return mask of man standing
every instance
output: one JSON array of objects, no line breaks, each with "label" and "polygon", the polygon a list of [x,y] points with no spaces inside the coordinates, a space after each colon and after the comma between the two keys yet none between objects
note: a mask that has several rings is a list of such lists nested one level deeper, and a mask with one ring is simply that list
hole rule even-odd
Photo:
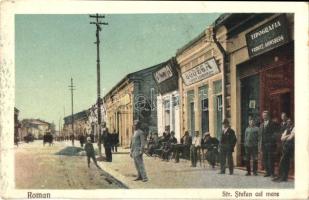
[{"label": "man standing", "polygon": [[219,174],[225,174],[226,162],[226,160],[228,160],[229,172],[232,176],[234,167],[232,153],[234,152],[234,148],[236,144],[237,140],[236,138],[235,131],[230,127],[229,122],[227,119],[224,119],[223,124],[222,122],[223,126],[222,134],[220,142],[220,150],[221,162],[220,161],[221,168],[221,172],[220,170]]},{"label": "man standing", "polygon": [[259,134],[259,128],[255,126],[255,123],[253,118],[252,118],[250,119],[249,120],[249,126],[246,128],[245,133],[244,143],[245,151],[245,158],[246,162],[247,172],[246,176],[250,176],[251,174],[251,165],[250,167],[251,157],[253,161],[253,173],[256,177],[257,173],[258,159],[258,154]]},{"label": "man standing", "polygon": [[197,152],[198,148],[202,147],[201,146],[201,137],[199,136],[199,132],[197,131],[195,131],[195,136],[192,141],[192,144],[190,149],[191,161],[191,167],[196,167],[197,161]]},{"label": "man standing", "polygon": [[287,127],[285,131],[282,135],[281,139],[282,143],[282,154],[279,165],[279,176],[274,179],[272,180],[280,182],[283,181],[287,181],[288,177],[288,174],[290,166],[290,160],[293,156],[294,150],[294,144],[295,132],[292,121],[289,118],[287,121]]},{"label": "man standing", "polygon": [[276,133],[275,135],[276,130],[276,126],[270,119],[270,114],[268,111],[264,111],[262,115],[263,119],[263,122],[260,127],[261,145],[260,145],[262,150],[263,156],[264,167],[266,171],[266,173],[263,177],[267,177],[271,176],[274,177],[274,154],[276,150]]},{"label": "man standing", "polygon": [[111,149],[112,145],[111,138],[111,134],[109,132],[105,122],[103,122],[102,125],[103,127],[102,140],[105,151],[106,159],[107,162],[112,162],[112,156]]},{"label": "man standing", "polygon": [[137,171],[138,173],[138,177],[134,180],[137,181],[142,180],[143,182],[147,182],[148,180],[145,169],[143,161],[143,157],[145,142],[145,137],[144,133],[141,129],[141,125],[140,121],[136,120],[134,122],[134,133],[131,141],[131,145],[130,156],[134,159],[134,163]]}]

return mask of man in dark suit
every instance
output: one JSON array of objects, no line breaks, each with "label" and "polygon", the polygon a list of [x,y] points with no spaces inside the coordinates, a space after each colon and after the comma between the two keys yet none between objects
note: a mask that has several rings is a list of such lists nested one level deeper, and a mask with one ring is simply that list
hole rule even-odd
[{"label": "man in dark suit", "polygon": [[260,137],[261,135],[260,143],[261,141],[260,147],[262,151],[263,157],[264,166],[266,173],[263,177],[267,177],[271,176],[274,177],[274,155],[276,151],[276,134],[277,128],[275,124],[275,123],[270,120],[270,115],[269,111],[264,111],[262,115],[263,121],[260,126]]},{"label": "man in dark suit", "polygon": [[221,156],[220,160],[221,170],[219,173],[220,174],[225,174],[226,162],[226,160],[228,160],[229,172],[232,176],[234,167],[232,153],[234,152],[234,148],[236,144],[237,140],[236,138],[235,131],[231,128],[228,120],[226,119],[224,119],[223,123],[222,123],[224,127],[222,131],[222,134],[220,142],[220,156]]},{"label": "man in dark suit", "polygon": [[105,151],[106,159],[107,162],[112,162],[112,155],[111,151],[112,143],[112,137],[108,130],[107,126],[106,128],[106,123],[104,122],[102,123],[103,127],[102,140]]}]

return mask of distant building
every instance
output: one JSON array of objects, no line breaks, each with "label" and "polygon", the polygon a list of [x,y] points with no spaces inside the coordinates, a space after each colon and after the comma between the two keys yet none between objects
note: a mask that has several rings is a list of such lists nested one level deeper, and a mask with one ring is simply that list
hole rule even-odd
[{"label": "distant building", "polygon": [[42,139],[44,134],[48,133],[46,132],[51,132],[51,123],[49,123],[40,119],[23,119],[21,122],[21,126],[22,138],[29,134],[33,134],[31,135],[36,139]]},{"label": "distant building", "polygon": [[115,131],[119,133],[119,139],[120,145],[127,147],[130,145],[130,141],[133,134],[133,121],[138,119],[142,122],[143,126],[147,132],[157,132],[157,116],[156,101],[158,90],[157,84],[154,79],[153,72],[162,67],[166,63],[164,62],[159,64],[127,75],[122,79],[105,95],[103,99],[106,112],[106,118],[107,126],[111,132]]},{"label": "distant building", "polygon": [[18,121],[19,113],[20,112],[15,106],[14,109],[14,136],[15,138],[19,138],[20,141],[22,139],[21,134],[21,125],[19,119]]},{"label": "distant building", "polygon": [[[89,109],[76,113],[73,115],[74,123],[74,135],[76,139],[78,135],[85,135],[90,134],[91,130],[91,125],[90,127],[89,120],[90,110]],[[64,136],[70,136],[72,133],[72,117],[71,115],[64,117],[64,123],[63,130]]]}]

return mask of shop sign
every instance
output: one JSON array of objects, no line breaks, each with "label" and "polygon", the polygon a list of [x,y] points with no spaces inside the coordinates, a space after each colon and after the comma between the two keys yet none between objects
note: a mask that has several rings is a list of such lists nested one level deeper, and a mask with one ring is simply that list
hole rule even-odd
[{"label": "shop sign", "polygon": [[172,77],[173,77],[173,73],[170,65],[166,65],[166,66],[161,68],[161,69],[156,72],[155,72],[154,76],[156,80],[157,83],[159,84],[168,79]]},{"label": "shop sign", "polygon": [[282,45],[288,42],[289,41],[288,36],[287,24],[286,19],[284,15],[280,15],[280,16],[263,25],[252,31],[246,34],[246,39],[249,56],[252,57],[258,55]]},{"label": "shop sign", "polygon": [[210,58],[212,59],[206,61],[187,71],[182,74],[183,79],[186,85],[190,85],[192,84],[200,81],[216,74],[220,72],[219,68],[214,58]]}]

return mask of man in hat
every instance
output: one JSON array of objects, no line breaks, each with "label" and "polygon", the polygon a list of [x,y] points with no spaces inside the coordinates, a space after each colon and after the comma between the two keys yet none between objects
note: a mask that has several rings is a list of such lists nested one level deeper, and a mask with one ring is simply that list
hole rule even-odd
[{"label": "man in hat", "polygon": [[139,181],[140,180],[144,182],[147,182],[148,180],[145,169],[143,161],[143,157],[145,142],[145,135],[143,131],[141,129],[141,124],[139,120],[135,120],[134,123],[134,133],[131,141],[131,145],[130,156],[134,159],[134,163],[137,171],[138,172],[138,176],[135,180],[135,181]]},{"label": "man in hat", "polygon": [[106,160],[108,162],[112,162],[112,154],[111,150],[112,146],[112,141],[111,137],[112,138],[111,134],[110,134],[105,122],[103,122],[102,125],[103,129],[102,138],[101,138],[103,142],[103,145],[105,150]]},{"label": "man in hat", "polygon": [[275,124],[275,123],[270,120],[270,114],[268,111],[264,111],[262,115],[263,121],[260,126],[260,138],[261,136],[260,143],[260,147],[262,151],[263,155],[264,169],[265,167],[266,173],[263,177],[267,177],[271,176],[274,177],[274,155],[276,151],[276,134],[277,128]]},{"label": "man in hat", "polygon": [[228,119],[224,119],[223,124],[222,122],[223,126],[222,134],[220,142],[220,151],[221,161],[220,159],[221,171],[220,170],[219,174],[225,174],[226,162],[226,160],[228,160],[229,172],[232,176],[234,167],[232,153],[234,152],[234,148],[236,144],[237,140],[236,137],[235,132],[230,126]]}]

